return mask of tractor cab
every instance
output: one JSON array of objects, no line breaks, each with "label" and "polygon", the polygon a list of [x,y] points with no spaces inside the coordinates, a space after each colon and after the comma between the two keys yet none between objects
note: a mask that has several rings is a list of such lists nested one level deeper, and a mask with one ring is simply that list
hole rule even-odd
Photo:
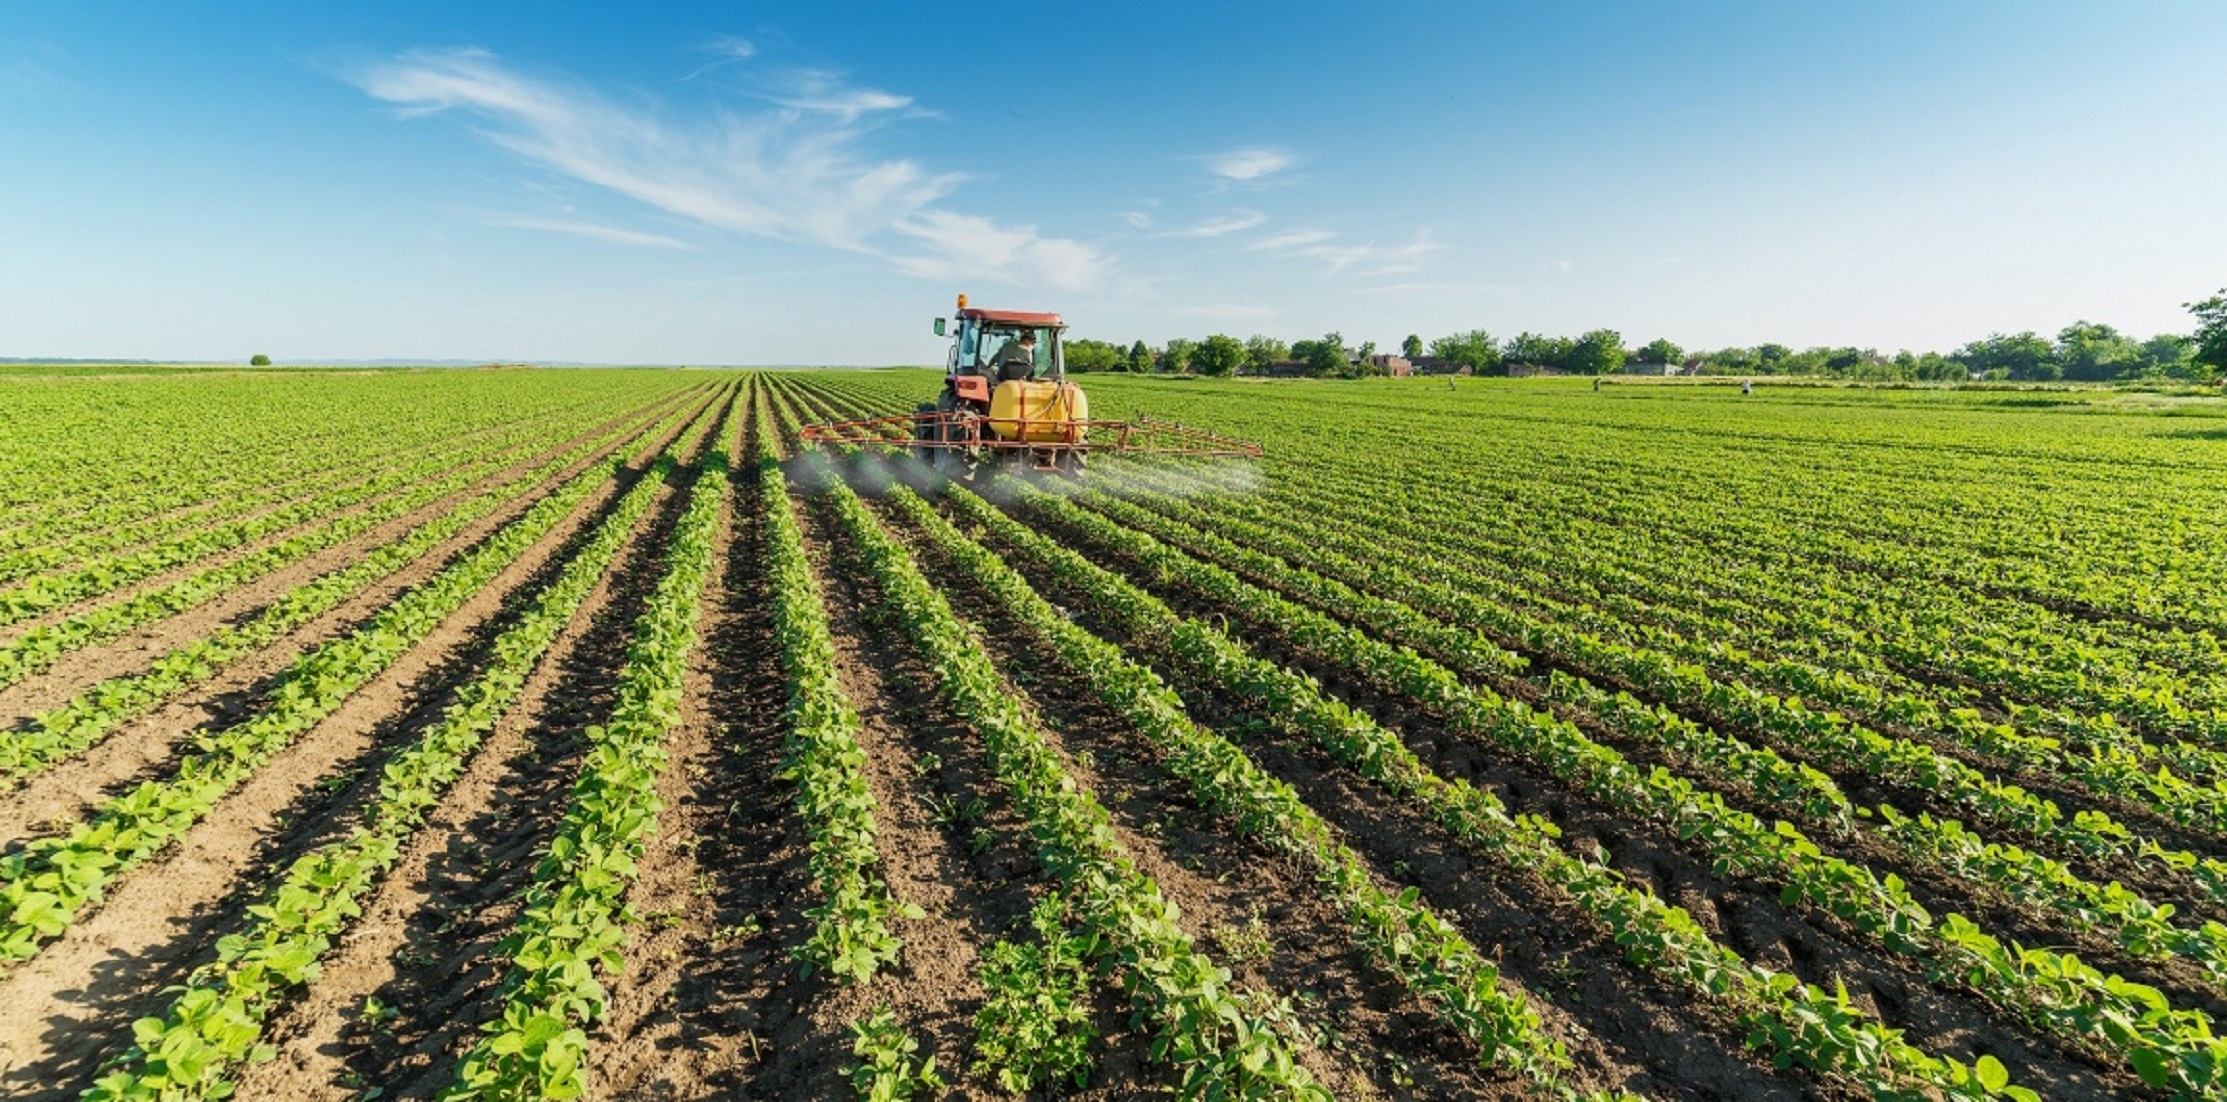
[{"label": "tractor cab", "polygon": [[996,383],[1019,380],[1064,382],[1062,338],[1066,326],[1058,314],[992,310],[968,307],[962,294],[954,318],[955,330],[948,327],[944,318],[935,319],[935,332],[953,338],[947,357],[947,381],[972,375]]}]

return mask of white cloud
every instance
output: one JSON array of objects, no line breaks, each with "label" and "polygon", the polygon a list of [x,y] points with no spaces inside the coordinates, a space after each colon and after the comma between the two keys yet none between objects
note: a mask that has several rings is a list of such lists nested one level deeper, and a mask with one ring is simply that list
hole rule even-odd
[{"label": "white cloud", "polygon": [[1284,233],[1261,239],[1248,245],[1248,249],[1258,251],[1278,251],[1316,244],[1334,239],[1336,235],[1330,231],[1316,230],[1302,230]]},{"label": "white cloud", "polygon": [[[966,177],[933,171],[910,159],[873,157],[862,149],[871,115],[919,116],[911,97],[851,85],[835,72],[808,69],[759,75],[746,84],[769,108],[752,113],[720,109],[703,118],[674,121],[651,105],[621,106],[583,88],[519,74],[482,49],[421,50],[347,74],[350,82],[411,118],[451,112],[471,117],[479,136],[523,160],[702,225],[731,232],[811,243],[887,258],[901,270],[929,278],[964,276],[1043,280],[1062,287],[1083,286],[1108,262],[1089,245],[936,207]],[[544,221],[535,227],[633,244],[687,247],[680,241],[585,223]],[[738,38],[707,46],[735,61],[752,57],[756,48]],[[885,244],[895,235],[929,251],[899,254]]]},{"label": "white cloud", "polygon": [[1337,236],[1329,231],[1309,230],[1279,235],[1254,243],[1250,248],[1289,257],[1311,259],[1327,263],[1332,274],[1365,265],[1357,274],[1368,277],[1407,273],[1418,270],[1422,258],[1443,248],[1423,230],[1408,245],[1384,246],[1374,242],[1346,245],[1332,243]]},{"label": "white cloud", "polygon": [[1207,220],[1185,229],[1169,231],[1164,236],[1190,238],[1214,238],[1257,227],[1268,221],[1268,215],[1258,211],[1240,210],[1229,216]]},{"label": "white cloud", "polygon": [[1081,241],[1041,237],[1034,226],[1002,227],[985,217],[929,209],[894,228],[927,248],[925,253],[894,258],[901,269],[918,277],[945,281],[981,278],[1016,284],[1040,283],[1071,290],[1093,285],[1111,261]]},{"label": "white cloud", "polygon": [[1154,220],[1148,212],[1132,210],[1119,212],[1119,216],[1130,228],[1138,230],[1149,230],[1154,224]]},{"label": "white cloud", "polygon": [[616,244],[682,250],[694,249],[690,243],[668,236],[630,230],[591,222],[497,216],[485,219],[483,223],[491,226],[561,233]]},{"label": "white cloud", "polygon": [[757,54],[757,47],[751,42],[736,36],[722,35],[713,38],[700,47],[700,52],[710,55],[713,59],[683,77],[682,81],[693,80],[705,74],[753,57]]},{"label": "white cloud", "polygon": [[771,102],[796,111],[831,114],[847,125],[870,113],[901,110],[913,106],[912,97],[851,86],[845,83],[840,74],[825,70],[796,70],[765,75],[758,80],[759,94]]},{"label": "white cloud", "polygon": [[1253,182],[1290,167],[1294,162],[1293,156],[1282,150],[1266,147],[1246,147],[1204,157],[1208,169],[1214,174],[1232,182]]}]

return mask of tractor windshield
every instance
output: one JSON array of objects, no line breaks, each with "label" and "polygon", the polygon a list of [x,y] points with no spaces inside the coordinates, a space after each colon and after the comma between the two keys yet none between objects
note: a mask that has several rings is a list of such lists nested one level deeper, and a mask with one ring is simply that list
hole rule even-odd
[{"label": "tractor windshield", "polygon": [[1050,327],[1027,327],[985,324],[976,342],[977,358],[975,363],[979,373],[998,379],[1058,378],[1061,374],[1058,347],[1058,331]]}]

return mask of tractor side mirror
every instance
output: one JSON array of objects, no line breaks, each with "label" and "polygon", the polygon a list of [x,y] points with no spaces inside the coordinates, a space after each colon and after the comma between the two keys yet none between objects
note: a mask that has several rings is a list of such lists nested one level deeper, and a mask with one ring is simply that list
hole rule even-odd
[{"label": "tractor side mirror", "polygon": [[946,319],[938,317],[933,320],[933,331],[935,336],[942,337],[947,336],[946,323]]}]

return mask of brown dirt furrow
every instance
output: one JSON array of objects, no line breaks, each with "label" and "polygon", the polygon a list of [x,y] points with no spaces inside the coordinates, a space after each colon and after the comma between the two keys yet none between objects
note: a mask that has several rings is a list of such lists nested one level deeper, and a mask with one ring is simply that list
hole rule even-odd
[{"label": "brown dirt furrow", "polygon": [[[241,659],[211,681],[125,725],[85,753],[61,763],[0,796],[0,839],[9,842],[42,834],[74,820],[91,805],[172,762],[188,733],[210,724],[227,725],[246,718],[294,660],[307,651],[355,630],[404,592],[438,573],[459,555],[523,513],[536,500],[605,455],[608,451],[570,465],[438,546],[430,554],[379,581],[259,651]],[[631,457],[652,456],[672,433],[665,433],[646,451],[638,434],[613,446]],[[191,638],[180,628],[174,637],[153,645],[159,654]],[[147,655],[122,655],[107,647],[109,660],[127,659],[143,668]],[[384,535],[391,539],[408,530],[409,522],[401,522],[392,532]]]},{"label": "brown dirt furrow", "polygon": [[[77,692],[106,678],[143,670],[151,660],[182,644],[206,636],[220,627],[250,618],[288,590],[347,564],[454,506],[622,423],[646,424],[670,404],[661,402],[628,413],[550,447],[530,447],[508,463],[467,486],[170,617],[142,627],[115,640],[69,653],[40,675],[0,690],[0,716],[12,723],[59,705]],[[366,501],[321,519],[352,515],[371,506]],[[96,599],[100,604],[120,599],[122,591]],[[136,592],[163,582],[151,580],[127,592]],[[199,570],[218,560],[209,560],[188,569]]]},{"label": "brown dirt furrow", "polygon": [[336,834],[376,784],[377,764],[389,747],[435,717],[527,594],[554,573],[565,551],[612,498],[608,492],[558,525],[423,641],[236,788],[176,846],[124,877],[103,903],[35,959],[0,979],[0,1080],[18,1098],[74,1097],[104,1058],[129,1043],[131,1020],[161,1011],[170,997],[166,990],[208,954],[212,938],[237,924],[239,913],[297,854]]},{"label": "brown dirt furrow", "polygon": [[[1244,636],[1260,655],[1318,678],[1326,692],[1399,732],[1428,766],[1446,777],[1461,777],[1499,794],[1515,812],[1535,814],[1561,825],[1565,847],[1581,851],[1596,843],[1605,848],[1615,866],[1665,899],[1688,909],[1712,934],[1750,960],[1826,987],[1844,981],[1851,996],[1923,1049],[1967,1060],[1991,1052],[2010,1066],[2014,1079],[2054,1098],[2109,1098],[2139,1087],[2131,1077],[2020,1028],[1970,994],[1932,985],[1919,967],[1870,943],[1827,914],[1783,908],[1772,885],[1747,878],[1719,877],[1705,858],[1535,768],[1445,728],[1405,699],[1378,691],[1351,670],[1327,667],[1259,632]],[[1129,574],[1184,615],[1247,624],[1240,611],[1194,598],[1160,580]],[[1676,1069],[1664,1081],[1678,1082],[1688,1075],[1688,1039],[1641,1055],[1648,1066]],[[1510,970],[1532,990],[1552,990],[1552,979],[1543,968]],[[1037,527],[1087,554],[1092,546],[1054,522]],[[1395,839],[1377,831],[1355,836],[1389,861],[1406,859],[1378,848]],[[1662,992],[1662,1004],[1674,1007],[1693,1000],[1679,992]],[[1561,929],[1592,932],[1590,924],[1561,917]],[[1591,1030],[1602,1038],[1619,1036],[1612,1022],[1603,1022]],[[1106,564],[1128,573],[1128,563],[1108,560]],[[1601,1003],[1588,997],[1582,1005],[1598,1009]]]},{"label": "brown dirt furrow", "polygon": [[[389,1098],[430,1098],[449,1084],[455,1058],[474,1041],[504,978],[504,959],[495,954],[567,802],[584,729],[609,714],[631,627],[659,576],[658,561],[677,516],[675,490],[666,485],[636,533],[530,677],[518,702],[506,713],[427,821],[404,845],[398,862],[363,901],[363,913],[327,955],[319,979],[272,1019],[265,1041],[277,1050],[273,1061],[243,1069],[240,1098],[352,1099],[374,1084]],[[367,1006],[392,1008],[392,1015],[364,1013]]]}]

